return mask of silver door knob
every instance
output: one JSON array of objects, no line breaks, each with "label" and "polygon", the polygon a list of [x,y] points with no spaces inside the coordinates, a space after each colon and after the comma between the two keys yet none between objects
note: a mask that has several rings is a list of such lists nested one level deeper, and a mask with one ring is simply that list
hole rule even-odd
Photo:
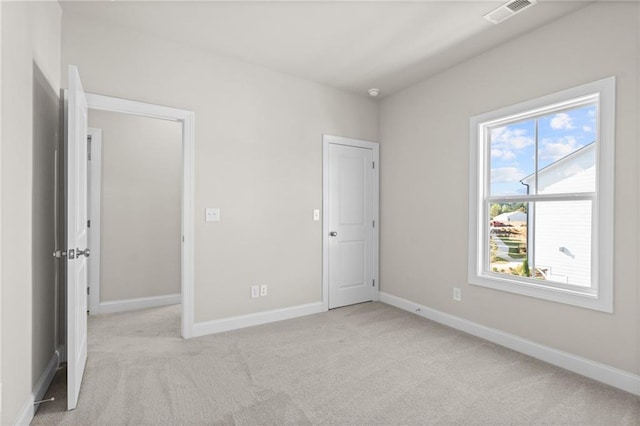
[{"label": "silver door knob", "polygon": [[332,237],[336,237],[337,236],[337,232],[333,231],[332,231],[328,234]]},{"label": "silver door knob", "polygon": [[76,249],[76,256],[79,257],[83,255],[86,257],[89,257],[90,255],[90,249],[88,248],[84,249],[86,250]]}]

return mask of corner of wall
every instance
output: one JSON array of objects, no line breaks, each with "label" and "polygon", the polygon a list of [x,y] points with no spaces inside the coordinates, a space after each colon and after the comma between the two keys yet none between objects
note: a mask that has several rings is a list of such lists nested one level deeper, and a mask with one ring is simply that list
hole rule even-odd
[{"label": "corner of wall", "polygon": [[[4,106],[1,111],[1,184],[0,189],[2,206],[1,223],[2,242],[1,255],[2,294],[12,294],[11,301],[3,297],[0,301],[2,351],[0,355],[1,400],[0,405],[2,424],[29,423],[35,395],[45,392],[59,362],[56,350],[56,331],[53,323],[54,297],[38,290],[54,291],[51,255],[53,196],[52,192],[54,160],[52,153],[59,140],[59,79],[61,44],[61,6],[56,2],[2,2],[0,6],[2,23],[2,50],[1,95]],[[22,100],[11,104],[12,108],[5,107],[16,99]]]}]

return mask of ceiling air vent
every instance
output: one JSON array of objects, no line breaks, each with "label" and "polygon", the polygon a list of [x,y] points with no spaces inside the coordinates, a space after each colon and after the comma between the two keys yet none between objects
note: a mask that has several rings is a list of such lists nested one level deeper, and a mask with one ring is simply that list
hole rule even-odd
[{"label": "ceiling air vent", "polygon": [[499,7],[483,16],[487,20],[494,24],[497,24],[509,18],[533,5],[537,3],[537,0],[513,0]]}]

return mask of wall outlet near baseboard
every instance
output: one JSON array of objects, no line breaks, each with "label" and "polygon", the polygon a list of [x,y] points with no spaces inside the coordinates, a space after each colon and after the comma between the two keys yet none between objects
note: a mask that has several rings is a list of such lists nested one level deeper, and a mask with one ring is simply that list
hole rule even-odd
[{"label": "wall outlet near baseboard", "polygon": [[260,296],[267,296],[268,292],[268,288],[267,285],[260,285]]},{"label": "wall outlet near baseboard", "polygon": [[453,288],[453,299],[456,301],[461,301],[461,289],[459,288]]},{"label": "wall outlet near baseboard", "polygon": [[257,285],[253,285],[255,286],[251,286],[251,299],[260,297],[260,287]]}]

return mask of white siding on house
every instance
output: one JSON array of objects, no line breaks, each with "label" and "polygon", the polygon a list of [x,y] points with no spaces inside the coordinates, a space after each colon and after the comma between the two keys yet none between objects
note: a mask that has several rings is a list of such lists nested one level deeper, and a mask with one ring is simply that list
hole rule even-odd
[{"label": "white siding on house", "polygon": [[595,144],[591,144],[563,159],[558,160],[557,162],[540,171],[538,175],[539,194],[550,194],[580,192],[594,192],[596,187],[595,160]]},{"label": "white siding on house", "polygon": [[[589,287],[591,283],[591,239],[592,201],[547,201],[536,203],[534,219],[534,263],[537,269],[546,269],[547,280]],[[595,143],[540,171],[538,175],[539,194],[551,194],[581,192],[594,192],[596,173],[595,164]]]},{"label": "white siding on house", "polygon": [[537,203],[535,208],[534,247],[534,261],[537,269],[548,269],[545,273],[550,281],[554,281],[583,286],[590,286],[591,280],[591,219],[592,205],[591,201],[564,201],[542,202]]}]

